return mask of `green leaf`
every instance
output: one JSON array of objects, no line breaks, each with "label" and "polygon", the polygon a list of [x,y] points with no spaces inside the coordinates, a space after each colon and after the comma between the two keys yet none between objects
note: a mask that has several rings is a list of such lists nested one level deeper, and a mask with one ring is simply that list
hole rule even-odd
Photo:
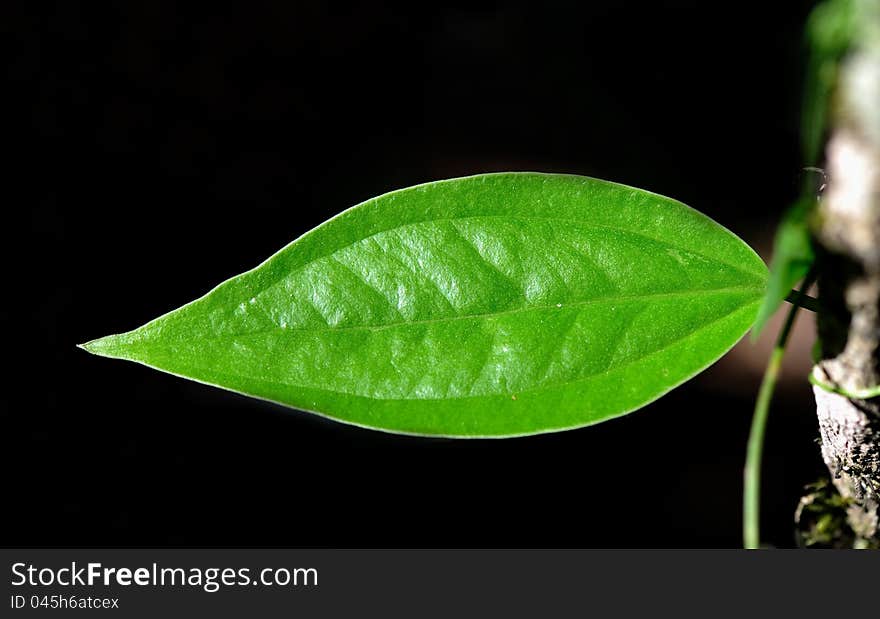
[{"label": "green leaf", "polygon": [[809,50],[803,102],[802,123],[802,138],[805,161],[810,165],[817,165],[820,159],[828,121],[830,104],[838,75],[840,63],[855,39],[858,28],[857,0],[828,0],[816,6],[809,16],[806,28],[807,42]]},{"label": "green leaf", "polygon": [[726,352],[751,326],[766,283],[766,267],[753,251],[733,234],[682,203],[644,191],[584,177],[530,173],[499,173],[435,182],[385,194],[346,211],[299,238],[253,270],[229,280],[202,297],[131,332],[92,341],[83,347],[99,355],[136,361],[167,372],[362,426],[400,433],[462,437],[523,435],[585,426],[635,410],[696,374]]},{"label": "green leaf", "polygon": [[752,329],[752,339],[756,340],[769,319],[780,306],[793,287],[806,275],[814,261],[814,253],[809,226],[809,218],[816,203],[816,196],[809,196],[802,199],[786,212],[777,230],[774,245],[774,250],[766,293]]}]

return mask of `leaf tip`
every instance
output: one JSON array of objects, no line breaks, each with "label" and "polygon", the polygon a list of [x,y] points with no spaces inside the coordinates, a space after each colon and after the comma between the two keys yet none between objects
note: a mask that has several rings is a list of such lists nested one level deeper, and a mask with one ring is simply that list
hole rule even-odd
[{"label": "leaf tip", "polygon": [[111,335],[75,345],[79,348],[95,355],[107,357],[116,358],[120,356],[120,350],[118,336]]}]

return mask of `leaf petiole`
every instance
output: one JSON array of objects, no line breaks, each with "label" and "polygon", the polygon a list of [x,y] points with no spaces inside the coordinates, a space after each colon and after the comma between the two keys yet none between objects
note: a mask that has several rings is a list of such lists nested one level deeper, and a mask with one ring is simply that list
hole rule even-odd
[{"label": "leaf petiole", "polygon": [[793,290],[786,296],[785,301],[791,304],[807,310],[814,313],[819,313],[821,310],[821,306],[819,300],[800,291],[795,291]]}]

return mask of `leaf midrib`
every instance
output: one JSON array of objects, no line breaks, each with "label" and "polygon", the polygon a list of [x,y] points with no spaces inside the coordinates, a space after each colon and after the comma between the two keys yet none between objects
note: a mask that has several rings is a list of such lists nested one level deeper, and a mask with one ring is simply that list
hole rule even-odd
[{"label": "leaf midrib", "polygon": [[[281,384],[291,388],[299,388],[310,389],[336,395],[361,398],[384,402],[410,402],[417,401],[432,402],[453,401],[483,398],[499,398],[506,399],[510,394],[524,395],[558,387],[564,387],[588,381],[604,374],[623,371],[631,366],[660,354],[676,345],[694,337],[703,331],[730,317],[750,304],[743,305],[704,324],[680,338],[646,354],[623,363],[609,370],[585,375],[572,380],[564,381],[543,383],[530,388],[512,391],[463,396],[436,398],[395,398],[373,397],[361,394],[293,383],[271,381],[264,378],[241,374],[234,374],[226,372],[214,372],[218,375],[259,381],[274,385]],[[698,370],[670,386],[664,393],[674,388],[699,372]]]},{"label": "leaf midrib", "polygon": [[[753,292],[757,298],[763,293],[762,288],[750,286],[728,287],[678,291],[604,297],[550,305],[535,305],[501,311],[459,315],[436,318],[390,323],[379,325],[358,325],[338,327],[283,327],[279,325],[250,331],[212,336],[199,336],[191,339],[207,341],[247,337],[276,332],[306,332],[323,333],[353,331],[379,331],[396,328],[486,318],[491,318],[534,311],[557,310],[598,304],[704,295],[743,292]],[[187,341],[191,338],[183,338],[177,342]]]}]

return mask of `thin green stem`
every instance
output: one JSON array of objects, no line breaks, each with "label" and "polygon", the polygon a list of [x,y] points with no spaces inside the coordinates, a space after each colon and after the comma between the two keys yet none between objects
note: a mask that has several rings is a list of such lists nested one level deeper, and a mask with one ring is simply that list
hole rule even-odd
[{"label": "thin green stem", "polygon": [[798,292],[795,296],[768,362],[762,381],[755,406],[748,442],[744,473],[743,522],[743,541],[745,549],[756,549],[760,547],[760,483],[761,465],[765,433],[770,404],[780,371],[787,341],[794,324],[798,310],[801,306],[804,293],[816,278],[811,271],[807,276]]},{"label": "thin green stem", "polygon": [[807,376],[810,383],[828,392],[844,396],[849,399],[868,400],[880,396],[880,385],[859,389],[847,389],[840,386],[831,384],[819,378],[816,374],[816,368]]}]

